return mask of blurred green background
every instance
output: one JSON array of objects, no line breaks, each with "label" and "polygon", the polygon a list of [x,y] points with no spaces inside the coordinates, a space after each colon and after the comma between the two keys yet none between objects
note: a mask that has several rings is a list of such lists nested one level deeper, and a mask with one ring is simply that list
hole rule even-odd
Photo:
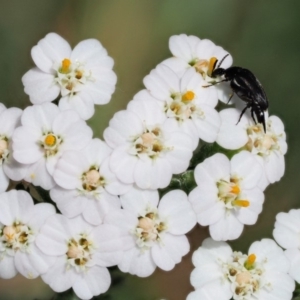
[{"label": "blurred green background", "polygon": [[[135,93],[143,88],[142,80],[159,62],[170,56],[168,41],[171,35],[186,33],[209,39],[222,46],[232,54],[235,65],[249,68],[262,82],[270,102],[270,115],[277,115],[285,122],[289,148],[286,158],[286,175],[282,180],[267,189],[264,209],[256,225],[245,229],[241,238],[230,244],[237,250],[246,251],[253,241],[266,237],[271,237],[276,214],[281,211],[287,211],[292,208],[300,208],[300,197],[298,192],[300,163],[300,122],[299,78],[300,60],[300,1],[260,0],[139,0],[92,0],[88,1],[70,0],[28,0],[24,1],[12,0],[8,1],[0,0],[0,16],[0,99],[8,107],[17,106],[23,108],[29,105],[28,97],[24,94],[21,79],[22,75],[34,65],[29,54],[32,47],[49,32],[56,32],[61,35],[74,46],[83,39],[98,38],[115,61],[115,71],[118,77],[117,87],[110,103],[105,106],[98,106],[95,115],[88,123],[94,128],[94,137],[102,137],[102,132],[115,112],[124,109]],[[157,271],[150,278],[144,279],[128,276],[118,290],[112,292],[113,300],[183,300],[192,288],[189,283],[189,277],[192,267],[189,254],[172,272]],[[53,294],[41,280],[28,280],[19,276],[12,280],[0,280],[0,300],[15,299],[50,299]],[[197,228],[190,233],[192,251],[198,248],[202,241],[208,234],[206,229]]]}]

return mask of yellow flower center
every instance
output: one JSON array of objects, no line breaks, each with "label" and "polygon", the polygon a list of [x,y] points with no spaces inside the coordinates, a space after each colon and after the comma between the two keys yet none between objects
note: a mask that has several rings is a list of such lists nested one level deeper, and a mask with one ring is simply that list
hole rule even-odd
[{"label": "yellow flower center", "polygon": [[45,139],[45,144],[49,147],[53,147],[56,143],[56,137],[52,134],[48,134]]},{"label": "yellow flower center", "polygon": [[250,254],[244,264],[244,267],[248,270],[250,270],[254,268],[254,266],[256,258],[255,254]]},{"label": "yellow flower center", "polygon": [[65,74],[69,72],[70,70],[71,61],[70,60],[65,58],[62,62],[62,66],[61,67],[60,72]]},{"label": "yellow flower center", "polygon": [[186,93],[182,95],[182,101],[184,102],[188,102],[193,100],[195,96],[194,92],[190,91],[187,91]]}]

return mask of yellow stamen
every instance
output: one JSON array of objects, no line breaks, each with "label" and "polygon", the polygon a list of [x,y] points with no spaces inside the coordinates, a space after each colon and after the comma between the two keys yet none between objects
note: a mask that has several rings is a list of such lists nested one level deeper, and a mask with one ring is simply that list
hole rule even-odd
[{"label": "yellow stamen", "polygon": [[254,266],[255,261],[256,259],[256,255],[254,254],[250,254],[244,264],[244,267],[248,270],[252,269]]},{"label": "yellow stamen", "polygon": [[212,57],[209,62],[207,74],[210,78],[211,76],[213,71],[214,71],[217,61],[218,61],[216,57]]},{"label": "yellow stamen", "polygon": [[233,205],[241,207],[248,207],[250,204],[251,203],[247,200],[234,200],[232,203]]},{"label": "yellow stamen", "polygon": [[69,72],[69,68],[71,64],[71,61],[68,59],[64,59],[62,62],[62,66],[60,72],[63,73],[67,73]]},{"label": "yellow stamen", "polygon": [[229,192],[236,194],[237,196],[240,192],[240,189],[238,185],[234,185],[231,189],[231,191]]},{"label": "yellow stamen", "polygon": [[188,102],[193,100],[195,96],[194,92],[190,91],[188,91],[183,95],[182,96],[182,101],[184,102]]},{"label": "yellow stamen", "polygon": [[54,135],[50,134],[45,138],[45,144],[50,147],[54,146],[56,142],[56,137]]}]

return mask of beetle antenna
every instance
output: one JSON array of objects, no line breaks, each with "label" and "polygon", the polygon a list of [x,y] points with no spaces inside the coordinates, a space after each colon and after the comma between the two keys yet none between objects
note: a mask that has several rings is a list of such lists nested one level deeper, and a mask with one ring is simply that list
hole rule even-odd
[{"label": "beetle antenna", "polygon": [[217,68],[221,68],[220,67],[223,62],[229,55],[230,54],[226,54],[221,60],[218,65]]}]

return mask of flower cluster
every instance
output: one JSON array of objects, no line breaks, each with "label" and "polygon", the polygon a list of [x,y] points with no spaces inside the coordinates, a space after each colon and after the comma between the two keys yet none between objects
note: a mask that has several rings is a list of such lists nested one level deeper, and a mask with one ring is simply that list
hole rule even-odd
[{"label": "flower cluster", "polygon": [[[115,90],[116,76],[112,69],[113,61],[99,41],[93,39],[82,41],[72,50],[69,44],[57,34],[50,33],[33,47],[31,54],[36,66],[23,76],[24,89],[33,105],[24,109],[0,107],[0,159],[2,167],[0,173],[0,278],[12,278],[18,272],[28,278],[40,276],[55,292],[62,292],[72,288],[79,298],[88,299],[108,291],[111,281],[108,267],[117,265],[122,272],[143,277],[150,276],[157,267],[166,271],[173,269],[190,250],[187,234],[197,223],[208,227],[212,238],[205,241],[192,257],[195,267],[190,280],[196,289],[187,299],[270,299],[279,295],[288,300],[295,286],[288,274],[289,264],[281,249],[271,239],[252,244],[248,256],[232,250],[224,241],[236,239],[242,234],[244,225],[254,225],[263,207],[265,187],[281,179],[284,173],[284,156],[287,150],[283,125],[279,117],[266,115],[266,130],[246,113],[239,122],[241,101],[233,108],[217,111],[218,100],[227,103],[233,94],[227,81],[211,76],[218,62],[222,62],[222,67],[227,68],[233,63],[229,52],[209,41],[182,34],[170,37],[170,47],[173,57],[163,61],[143,79],[145,89],[138,92],[128,104],[126,109],[115,113],[104,133],[104,141],[93,137],[93,132],[86,122],[94,113],[94,104],[107,104]],[[195,176],[192,189],[172,188],[171,179],[188,171]],[[195,166],[191,162],[203,149],[203,145],[223,151],[204,158]],[[284,281],[285,287],[279,287],[278,281]]]}]

